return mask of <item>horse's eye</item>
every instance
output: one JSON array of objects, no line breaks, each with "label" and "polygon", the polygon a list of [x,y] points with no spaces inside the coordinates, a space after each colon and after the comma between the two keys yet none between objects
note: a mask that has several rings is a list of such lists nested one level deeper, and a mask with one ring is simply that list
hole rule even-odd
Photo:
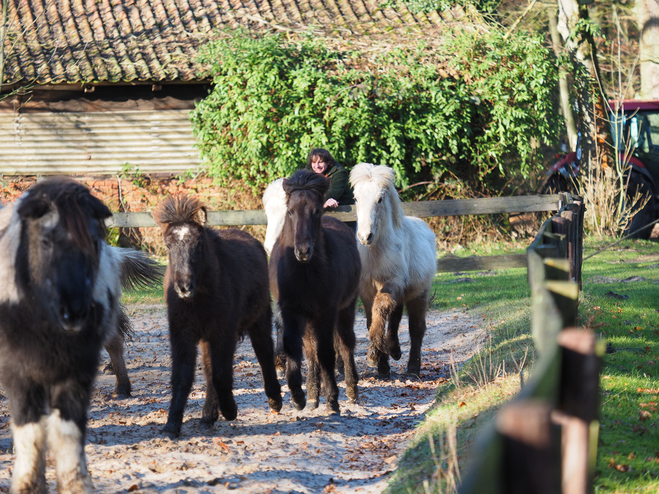
[{"label": "horse's eye", "polygon": [[383,200],[383,196],[380,196],[377,202],[378,204],[382,202]]},{"label": "horse's eye", "polygon": [[52,243],[51,239],[47,238],[42,238],[41,241],[42,248],[46,249],[50,249],[52,245]]},{"label": "horse's eye", "polygon": [[293,216],[293,212],[289,210],[290,211],[287,211],[288,216],[291,217]]}]

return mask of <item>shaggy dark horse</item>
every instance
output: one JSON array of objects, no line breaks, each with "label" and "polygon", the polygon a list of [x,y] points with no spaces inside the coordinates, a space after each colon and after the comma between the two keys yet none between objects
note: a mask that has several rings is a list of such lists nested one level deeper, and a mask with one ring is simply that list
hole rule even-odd
[{"label": "shaggy dark horse", "polygon": [[329,413],[339,413],[338,390],[334,374],[335,357],[334,335],[343,361],[348,398],[354,401],[358,396],[357,382],[358,378],[354,360],[355,337],[354,332],[355,309],[361,268],[354,232],[338,220],[323,216],[323,196],[329,186],[329,181],[324,177],[311,171],[301,170],[283,182],[287,200],[287,213],[282,232],[274,245],[269,265],[271,290],[278,304],[284,328],[284,350],[287,356],[286,376],[295,407],[300,410],[307,405],[302,387],[301,364],[303,348],[308,362],[307,389],[311,407],[317,407],[320,390],[319,369],[322,374]]},{"label": "shaggy dark horse", "polygon": [[197,343],[201,346],[203,366],[207,384],[206,399],[202,413],[202,424],[212,425],[218,419],[218,407],[227,421],[235,419],[238,411],[233,396],[233,358],[238,339],[247,332],[262,370],[265,391],[271,409],[279,411],[282,405],[281,391],[276,376],[271,328],[272,312],[270,300],[266,254],[261,244],[247,233],[234,229],[218,231],[206,227],[206,209],[196,198],[180,195],[167,197],[154,212],[154,218],[162,229],[169,254],[169,264],[165,276],[165,296],[168,308],[170,343],[172,355],[172,397],[168,419],[162,431],[173,437],[179,436],[185,405],[193,383]]},{"label": "shaggy dark horse", "polygon": [[105,242],[105,220],[111,213],[101,201],[92,196],[87,188],[69,178],[53,178],[35,184],[13,204],[0,212],[0,269],[3,281],[0,285],[0,378],[9,397],[16,458],[12,481],[12,493],[46,493],[45,466],[46,443],[55,453],[58,493],[84,493],[92,489],[84,454],[87,413],[93,382],[97,371],[101,348],[116,335],[120,316],[121,266],[112,250]]}]

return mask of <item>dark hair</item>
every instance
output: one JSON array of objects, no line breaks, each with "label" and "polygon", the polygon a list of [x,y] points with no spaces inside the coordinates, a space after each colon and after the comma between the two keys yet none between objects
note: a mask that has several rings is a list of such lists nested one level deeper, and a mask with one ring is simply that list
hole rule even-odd
[{"label": "dark hair", "polygon": [[322,148],[313,148],[310,152],[308,156],[307,163],[307,167],[311,168],[312,160],[313,162],[315,157],[326,163],[331,167],[331,166],[339,164],[337,162],[327,150]]}]

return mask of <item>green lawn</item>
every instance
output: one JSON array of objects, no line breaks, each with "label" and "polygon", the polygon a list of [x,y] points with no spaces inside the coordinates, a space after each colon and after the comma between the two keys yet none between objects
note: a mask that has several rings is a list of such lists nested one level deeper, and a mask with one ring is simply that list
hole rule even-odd
[{"label": "green lawn", "polygon": [[[579,325],[591,327],[611,344],[613,352],[604,356],[602,371],[602,415],[595,486],[597,492],[657,492],[659,488],[659,446],[656,423],[659,398],[659,346],[659,282],[659,243],[649,241],[627,241],[586,261],[583,266],[583,290],[580,297]],[[525,269],[514,269],[495,273],[469,273],[436,275],[434,306],[440,309],[462,308],[478,315],[492,332],[491,344],[458,371],[450,382],[442,384],[438,390],[437,404],[420,427],[413,444],[404,455],[388,489],[390,493],[427,492],[444,492],[445,480],[456,477],[449,467],[452,456],[447,438],[456,436],[457,458],[462,475],[469,460],[469,449],[499,407],[519,390],[519,367],[524,360],[526,370],[533,365],[533,346],[530,334],[530,301]],[[586,256],[611,243],[609,239],[596,241],[587,239],[584,244]],[[497,247],[459,253],[466,255],[487,255],[500,253]],[[506,250],[510,253],[524,252],[520,248]],[[455,281],[468,277],[473,281]]]}]

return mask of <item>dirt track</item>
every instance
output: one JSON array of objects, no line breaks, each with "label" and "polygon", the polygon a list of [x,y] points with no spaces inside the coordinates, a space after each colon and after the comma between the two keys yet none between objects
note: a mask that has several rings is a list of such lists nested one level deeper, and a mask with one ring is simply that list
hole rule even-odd
[{"label": "dirt track", "polygon": [[[198,366],[196,382],[189,400],[180,439],[172,441],[158,432],[166,420],[169,403],[169,352],[165,306],[134,306],[129,311],[137,334],[127,348],[127,361],[134,395],[128,400],[113,400],[114,376],[100,374],[90,411],[86,455],[97,492],[186,493],[220,492],[255,493],[381,492],[414,430],[432,403],[438,383],[447,378],[451,351],[456,362],[466,360],[486,337],[480,320],[458,311],[428,313],[428,330],[424,339],[421,380],[408,380],[404,373],[409,345],[406,316],[401,323],[402,360],[392,364],[392,378],[389,382],[377,379],[375,370],[365,367],[365,356],[368,343],[364,317],[358,313],[356,325],[360,398],[357,404],[347,404],[344,384],[340,380],[341,417],[325,417],[324,398],[319,409],[298,411],[293,408],[287,386],[283,386],[284,406],[280,414],[270,413],[262,387],[260,371],[248,339],[240,345],[236,354],[234,392],[239,411],[237,420],[228,423],[221,418],[212,429],[203,429],[199,423],[204,394],[203,376]],[[0,398],[0,492],[8,492],[13,459],[7,399]],[[55,492],[52,456],[49,456],[47,474],[50,492]]]}]

